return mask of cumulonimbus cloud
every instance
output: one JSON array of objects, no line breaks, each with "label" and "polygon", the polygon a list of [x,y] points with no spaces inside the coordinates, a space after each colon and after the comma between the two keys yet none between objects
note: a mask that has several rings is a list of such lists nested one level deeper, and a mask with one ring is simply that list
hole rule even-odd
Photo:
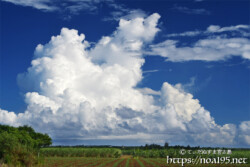
[{"label": "cumulonimbus cloud", "polygon": [[[91,48],[83,33],[79,35],[77,30],[72,29],[62,28],[60,35],[52,37],[48,44],[43,45],[39,44],[36,48],[34,57],[27,72],[18,75],[18,84],[25,93],[25,101],[27,104],[27,109],[22,113],[17,114],[4,110],[0,110],[0,123],[14,125],[20,125],[27,124],[32,126],[36,129],[50,134],[54,140],[62,138],[70,140],[74,138],[81,139],[137,139],[143,141],[160,142],[169,141],[170,143],[179,142],[190,144],[215,145],[235,145],[239,144],[235,139],[237,135],[238,127],[232,124],[217,125],[209,112],[201,106],[198,99],[194,99],[192,94],[186,92],[177,85],[172,85],[166,82],[162,86],[161,90],[157,91],[147,88],[140,89],[136,88],[137,84],[143,79],[143,73],[141,68],[145,61],[143,57],[143,48],[151,42],[159,30],[157,23],[160,17],[159,14],[155,13],[145,18],[140,17],[129,20],[121,19],[118,27],[112,35],[103,37],[99,40],[95,46]],[[248,136],[249,129],[245,128],[245,122],[240,127],[242,143],[247,144],[244,139]]]}]

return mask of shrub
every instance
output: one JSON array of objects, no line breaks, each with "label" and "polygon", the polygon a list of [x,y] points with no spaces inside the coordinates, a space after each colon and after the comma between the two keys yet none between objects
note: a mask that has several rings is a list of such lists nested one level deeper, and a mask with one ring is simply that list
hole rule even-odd
[{"label": "shrub", "polygon": [[51,143],[51,138],[46,134],[36,133],[31,127],[25,126],[19,127],[17,128],[5,125],[0,125],[0,159],[2,159],[2,161],[10,166],[25,166],[27,167],[34,166],[38,161],[37,153],[40,147],[50,145]]}]

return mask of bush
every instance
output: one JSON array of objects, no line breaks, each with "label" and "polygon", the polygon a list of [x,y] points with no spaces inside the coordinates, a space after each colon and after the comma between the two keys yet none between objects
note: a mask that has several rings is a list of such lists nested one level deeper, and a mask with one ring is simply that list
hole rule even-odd
[{"label": "bush", "polygon": [[25,167],[34,166],[38,161],[37,154],[40,147],[50,145],[51,143],[51,138],[46,134],[36,133],[31,127],[25,126],[19,127],[17,128],[5,125],[0,125],[0,160],[1,158],[4,163],[6,163],[11,166],[11,165],[16,166],[27,166]]}]

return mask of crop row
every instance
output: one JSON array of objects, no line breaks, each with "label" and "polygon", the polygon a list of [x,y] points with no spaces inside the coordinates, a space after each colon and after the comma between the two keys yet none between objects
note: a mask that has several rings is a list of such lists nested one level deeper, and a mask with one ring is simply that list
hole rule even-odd
[{"label": "crop row", "polygon": [[40,150],[40,154],[41,156],[50,157],[55,157],[53,156],[60,157],[110,157],[115,158],[120,157],[122,153],[120,149],[112,148],[43,148]]},{"label": "crop row", "polygon": [[180,149],[175,149],[172,148],[168,149],[147,149],[149,150],[143,149],[123,149],[122,152],[123,155],[131,155],[134,157],[154,158],[165,158],[168,156],[172,158],[195,158],[196,156],[200,156],[206,158],[226,157],[239,158],[246,158],[250,159],[250,150],[232,150],[232,154],[212,154],[214,153],[208,154],[203,154],[191,153],[191,154],[187,152],[186,153],[185,155],[180,154]]},{"label": "crop row", "polygon": [[40,151],[40,155],[47,157],[55,157],[53,156],[60,157],[105,157],[116,158],[121,156],[122,155],[129,155],[133,157],[154,158],[165,158],[168,156],[172,158],[196,158],[196,156],[200,156],[204,158],[214,158],[222,156],[222,157],[241,158],[246,158],[250,159],[250,151],[248,150],[232,150],[232,154],[191,154],[187,153],[184,155],[180,154],[180,149],[168,148],[170,149],[138,149],[140,148],[133,149],[129,149],[107,148],[74,148],[70,147],[54,148],[50,147],[52,148],[42,148]]},{"label": "crop row", "polygon": [[126,158],[89,158],[69,157],[49,157],[51,158],[46,158],[46,159],[43,165],[40,165],[40,167],[87,167],[152,167],[160,167],[164,166],[163,160],[159,163],[153,161],[149,159]]},{"label": "crop row", "polygon": [[[67,157],[49,157],[45,160],[44,164],[39,166],[40,167],[164,167],[168,166],[166,163],[166,159],[162,158],[132,158],[134,157],[126,158],[93,158]],[[187,167],[214,167],[214,164],[203,164],[199,165],[199,164],[195,165],[189,164],[184,165]],[[220,165],[218,164],[215,166],[220,167],[235,167],[234,165],[230,165],[222,164]],[[250,165],[246,164],[238,164],[237,167],[247,167]],[[181,165],[175,164],[170,165],[174,167],[178,167]]]}]

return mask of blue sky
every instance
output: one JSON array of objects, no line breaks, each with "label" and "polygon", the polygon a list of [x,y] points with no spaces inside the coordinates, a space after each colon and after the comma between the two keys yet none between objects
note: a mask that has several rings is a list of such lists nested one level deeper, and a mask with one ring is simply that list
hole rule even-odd
[{"label": "blue sky", "polygon": [[[0,108],[9,112],[13,111],[16,115],[26,111],[33,112],[34,103],[27,98],[27,92],[35,92],[57,102],[52,96],[49,87],[46,91],[42,88],[29,88],[29,82],[41,81],[52,74],[47,74],[51,71],[45,71],[46,75],[33,75],[31,71],[25,76],[21,76],[26,82],[17,80],[18,75],[27,71],[31,66],[31,61],[39,58],[33,55],[38,44],[46,45],[50,40],[52,36],[58,36],[63,27],[78,30],[78,34],[83,33],[89,44],[87,51],[91,58],[93,54],[93,62],[101,66],[101,62],[115,59],[114,57],[106,58],[94,57],[99,54],[112,54],[105,49],[91,52],[92,49],[100,45],[98,41],[104,36],[109,36],[115,40],[119,41],[125,38],[136,41],[137,39],[127,37],[126,32],[134,31],[134,29],[122,28],[120,19],[131,20],[138,18],[146,18],[157,12],[160,16],[157,20],[157,24],[147,30],[144,36],[137,37],[139,42],[145,43],[139,51],[141,57],[145,62],[138,70],[142,72],[141,77],[135,79],[136,85],[132,84],[130,89],[139,89],[148,88],[155,92],[147,95],[153,98],[155,107],[163,107],[157,104],[162,102],[163,95],[158,96],[159,92],[163,92],[163,83],[167,82],[171,85],[167,92],[173,88],[183,96],[192,95],[191,99],[196,101],[191,103],[197,103],[209,113],[218,126],[223,126],[229,124],[235,126],[235,133],[242,133],[242,135],[234,137],[234,141],[227,145],[244,146],[250,144],[245,141],[249,139],[250,111],[250,49],[249,44],[250,28],[249,1],[166,1],[112,1],[79,1],[69,0],[50,2],[45,0],[37,1],[27,1],[3,0],[0,7],[1,11],[1,46],[0,55],[1,59],[0,102]],[[35,117],[33,122],[25,122],[23,117],[15,118],[23,121],[6,122],[14,125],[29,124],[40,130],[50,134],[55,141],[64,141],[58,143],[71,143],[71,136],[67,136],[66,142],[58,133],[64,134],[62,127],[49,124],[47,120],[41,125],[35,125]],[[170,137],[158,137],[159,141],[147,135],[143,130],[134,131],[130,134],[125,127],[127,135],[127,143],[131,145],[134,141],[133,135],[141,135],[142,139],[138,143],[170,141],[174,144],[174,140]],[[112,133],[104,131],[100,132],[93,132],[96,136],[100,135],[97,143],[105,143],[106,139],[119,145],[120,138],[115,140],[119,133],[119,128],[112,128],[105,124]],[[179,144],[204,144],[203,139],[197,140],[186,135],[186,141],[175,142]],[[141,111],[146,113],[147,107],[138,109],[122,101],[120,105],[135,111]],[[73,135],[78,139],[89,140],[86,134],[92,134],[92,130],[85,134],[86,129],[79,135],[78,131]],[[126,124],[131,128],[140,129],[141,125],[136,126],[128,120],[117,125]],[[178,109],[177,102],[168,99],[166,103]],[[166,125],[166,131],[177,131],[172,125]],[[115,109],[120,108],[110,102],[107,106]],[[190,127],[193,122],[188,119],[188,123],[184,121],[185,126]],[[183,113],[190,105],[183,102]],[[92,105],[90,96],[83,93]],[[180,111],[175,111],[182,121],[181,115]],[[48,50],[56,44],[48,44]],[[198,132],[186,130],[189,134]],[[221,145],[219,141],[211,145]],[[165,130],[158,133],[164,136]],[[42,129],[44,123],[48,129]],[[7,113],[1,117],[9,117]],[[84,125],[71,126],[77,128]],[[85,78],[82,82],[89,82]],[[174,100],[180,96],[173,96]],[[118,122],[124,120],[120,117]],[[116,33],[121,35],[116,38]],[[48,107],[40,110],[45,111]],[[190,110],[201,110],[190,108]],[[118,64],[123,62],[115,62]],[[113,111],[118,115],[117,111]]]}]

